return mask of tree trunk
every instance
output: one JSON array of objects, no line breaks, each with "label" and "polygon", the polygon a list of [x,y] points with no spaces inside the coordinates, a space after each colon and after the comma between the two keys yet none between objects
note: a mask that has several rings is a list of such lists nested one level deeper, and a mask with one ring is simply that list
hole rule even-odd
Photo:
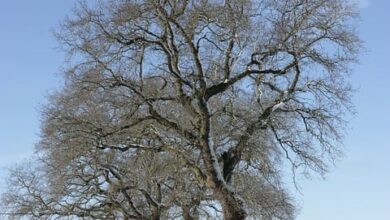
[{"label": "tree trunk", "polygon": [[208,173],[207,180],[207,185],[212,188],[215,195],[217,199],[221,204],[223,211],[225,220],[242,220],[246,218],[246,212],[243,206],[243,201],[230,189],[225,180],[223,176],[221,168],[213,146],[210,143],[210,118],[209,111],[207,106],[207,102],[202,96],[198,103],[201,114],[200,115],[200,141],[199,141],[202,152],[203,159]]},{"label": "tree trunk", "polygon": [[195,220],[195,219],[191,214],[190,207],[182,207],[183,215],[184,220]]},{"label": "tree trunk", "polygon": [[233,192],[225,185],[220,188],[220,187],[214,189],[214,192],[217,198],[221,204],[224,217],[224,220],[242,220],[246,218],[247,214],[245,210],[243,205],[243,201]]},{"label": "tree trunk", "polygon": [[152,205],[152,214],[150,218],[152,220],[160,220],[161,213],[161,209],[157,207],[153,207]]},{"label": "tree trunk", "polygon": [[194,220],[194,219],[190,214],[188,210],[183,210],[183,216],[184,220]]}]

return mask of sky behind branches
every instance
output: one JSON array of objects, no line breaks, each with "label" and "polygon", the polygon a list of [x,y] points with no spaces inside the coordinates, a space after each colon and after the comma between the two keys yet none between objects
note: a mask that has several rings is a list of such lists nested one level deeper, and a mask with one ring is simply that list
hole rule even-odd
[{"label": "sky behind branches", "polygon": [[[301,180],[302,194],[297,193],[297,201],[300,205],[301,211],[298,220],[365,220],[369,219],[382,220],[390,219],[389,205],[390,201],[390,145],[388,141],[390,120],[390,94],[389,90],[390,76],[388,51],[390,51],[390,14],[388,10],[390,6],[390,1],[384,0],[351,0],[359,3],[362,13],[359,29],[360,36],[364,40],[367,51],[361,58],[361,64],[355,65],[351,79],[353,86],[359,90],[355,95],[354,100],[358,114],[350,123],[351,130],[345,140],[346,156],[333,167],[325,180],[315,177],[311,180]],[[59,73],[64,60],[64,54],[55,49],[58,45],[53,37],[51,32],[65,16],[70,14],[75,0],[45,0],[33,1],[19,0],[7,1],[0,1],[0,167],[6,167],[23,160],[32,154],[34,145],[39,139],[39,111],[40,105],[45,103],[45,96],[60,86],[62,81]],[[4,182],[0,180],[0,191],[4,190]],[[0,172],[0,179],[6,175],[3,168]]]}]

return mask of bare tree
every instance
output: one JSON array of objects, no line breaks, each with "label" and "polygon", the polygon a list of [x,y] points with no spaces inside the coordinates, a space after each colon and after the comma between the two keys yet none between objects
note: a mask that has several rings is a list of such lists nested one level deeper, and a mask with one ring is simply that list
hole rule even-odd
[{"label": "bare tree", "polygon": [[344,124],[343,116],[351,110],[351,89],[346,81],[349,63],[356,61],[361,45],[353,27],[356,11],[346,0],[185,0],[181,1],[165,0],[152,1],[112,0],[89,5],[85,1],[77,5],[73,16],[66,20],[56,35],[64,49],[69,52],[69,67],[65,73],[64,89],[52,95],[43,113],[42,140],[37,146],[41,161],[38,171],[20,168],[13,173],[11,186],[21,188],[7,193],[2,199],[15,213],[47,217],[76,216],[95,219],[116,219],[219,218],[236,220],[251,217],[259,219],[293,219],[295,215],[293,202],[281,183],[283,162],[288,161],[294,171],[326,173],[328,164],[340,154],[339,144],[342,139]]}]

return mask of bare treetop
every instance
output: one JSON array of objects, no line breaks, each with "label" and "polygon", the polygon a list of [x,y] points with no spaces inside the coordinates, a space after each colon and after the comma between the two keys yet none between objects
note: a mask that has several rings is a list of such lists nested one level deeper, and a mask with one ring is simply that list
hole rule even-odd
[{"label": "bare treetop", "polygon": [[[50,98],[50,103],[43,113],[42,138],[37,148],[43,159],[39,174],[46,179],[49,191],[41,189],[39,183],[21,184],[13,178],[13,183],[22,189],[35,188],[41,194],[27,193],[34,200],[34,204],[23,203],[16,194],[10,193],[4,201],[29,215],[49,217],[80,216],[96,219],[161,219],[181,217],[187,219],[209,218],[242,219],[249,217],[260,219],[293,219],[295,213],[291,199],[281,182],[283,161],[287,161],[294,171],[326,173],[329,160],[337,158],[345,124],[343,116],[351,110],[350,94],[351,90],[346,80],[351,62],[355,62],[362,46],[354,30],[354,19],[357,15],[353,7],[345,0],[293,0],[157,1],[136,1],[113,0],[89,5],[85,1],[77,5],[73,16],[64,21],[56,36],[63,47],[70,55],[69,67],[65,74],[66,83],[63,89]],[[21,175],[16,180],[31,179],[31,175]]]}]

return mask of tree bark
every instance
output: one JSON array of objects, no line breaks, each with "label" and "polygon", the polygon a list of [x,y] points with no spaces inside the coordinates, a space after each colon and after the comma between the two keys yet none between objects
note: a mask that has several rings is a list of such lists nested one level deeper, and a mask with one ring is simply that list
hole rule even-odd
[{"label": "tree bark", "polygon": [[203,159],[208,173],[207,182],[208,186],[213,189],[213,192],[217,199],[220,203],[222,207],[225,220],[241,220],[246,218],[247,214],[243,206],[243,202],[230,188],[227,184],[223,176],[221,167],[216,156],[214,147],[210,145],[209,141],[210,129],[210,117],[208,108],[206,100],[202,96],[198,103],[200,111],[200,144],[202,151]]},{"label": "tree bark", "polygon": [[190,207],[182,207],[183,215],[184,220],[195,220],[198,218],[193,217],[191,214]]},{"label": "tree bark", "polygon": [[214,192],[222,207],[223,214],[224,218],[224,220],[243,220],[246,218],[247,214],[242,200],[233,192],[225,185],[226,186],[219,187],[214,189]]}]

